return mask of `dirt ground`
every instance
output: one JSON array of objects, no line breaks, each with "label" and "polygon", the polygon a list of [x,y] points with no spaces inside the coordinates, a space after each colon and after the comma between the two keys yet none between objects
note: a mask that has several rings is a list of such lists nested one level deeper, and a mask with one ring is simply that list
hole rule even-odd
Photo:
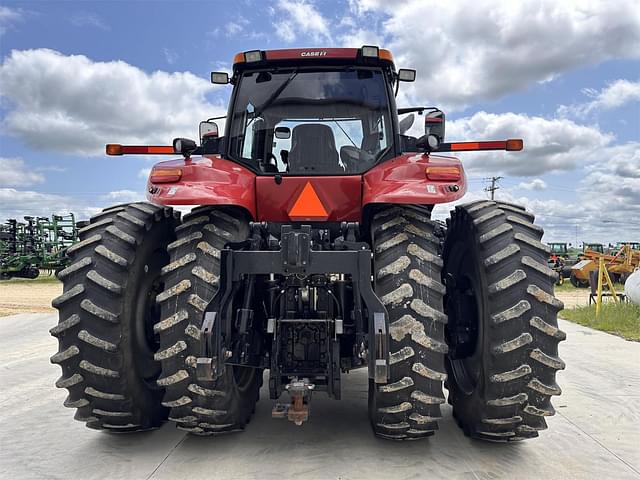
[{"label": "dirt ground", "polygon": [[62,283],[55,281],[33,281],[26,280],[20,281],[0,282],[0,316],[4,316],[22,313],[41,313],[52,312],[55,310],[51,306],[51,300],[62,293]]},{"label": "dirt ground", "polygon": [[588,306],[589,295],[590,291],[589,289],[579,289],[577,288],[570,291],[557,291],[555,294],[557,298],[561,300],[564,304],[566,309],[575,308],[577,307]]},{"label": "dirt ground", "polygon": [[[0,316],[4,316],[22,313],[44,313],[54,311],[51,305],[51,300],[62,293],[62,284],[54,281],[25,281],[0,282]],[[556,292],[556,296],[565,303],[565,308],[574,308],[577,306],[584,306],[588,305],[589,289],[574,289],[570,291],[562,291]]]}]

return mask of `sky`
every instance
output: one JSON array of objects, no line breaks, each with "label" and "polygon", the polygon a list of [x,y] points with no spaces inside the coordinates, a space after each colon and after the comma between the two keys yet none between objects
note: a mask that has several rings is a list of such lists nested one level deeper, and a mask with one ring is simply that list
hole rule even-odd
[{"label": "sky", "polygon": [[[483,0],[437,2],[420,0],[135,1],[3,1],[0,7],[0,219],[74,211],[84,217],[112,204],[143,199],[147,174],[157,157],[105,157],[104,144],[169,144],[175,136],[197,138],[198,121],[225,113],[231,87],[210,84],[210,71],[229,70],[235,52],[258,49],[378,45],[392,50],[398,68],[417,68],[417,82],[401,86],[397,106],[439,105],[447,114],[447,141],[524,138],[524,152],[489,152],[460,154],[470,186],[464,202],[488,197],[486,177],[501,176],[495,199],[524,204],[546,230],[544,240],[570,243],[640,241],[640,9],[636,0],[517,1]],[[444,219],[452,205],[438,206],[433,214]]]}]

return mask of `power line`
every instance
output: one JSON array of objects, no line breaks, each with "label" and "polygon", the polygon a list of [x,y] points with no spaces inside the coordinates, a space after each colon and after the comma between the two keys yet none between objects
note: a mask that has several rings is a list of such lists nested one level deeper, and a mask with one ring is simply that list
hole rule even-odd
[{"label": "power line", "polygon": [[493,177],[483,179],[486,181],[490,181],[492,186],[488,186],[484,188],[484,191],[490,192],[491,194],[491,200],[494,200],[495,192],[497,190],[500,188],[497,184],[498,181],[504,178],[505,177],[499,176],[493,176]]}]

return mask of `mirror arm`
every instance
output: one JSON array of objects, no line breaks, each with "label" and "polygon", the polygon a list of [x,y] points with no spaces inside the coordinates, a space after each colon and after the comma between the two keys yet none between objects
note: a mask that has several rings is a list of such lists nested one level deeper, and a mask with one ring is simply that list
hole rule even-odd
[{"label": "mirror arm", "polygon": [[226,137],[218,137],[214,140],[211,140],[200,146],[198,148],[194,153],[195,155],[218,154],[223,154],[225,149],[226,143]]}]

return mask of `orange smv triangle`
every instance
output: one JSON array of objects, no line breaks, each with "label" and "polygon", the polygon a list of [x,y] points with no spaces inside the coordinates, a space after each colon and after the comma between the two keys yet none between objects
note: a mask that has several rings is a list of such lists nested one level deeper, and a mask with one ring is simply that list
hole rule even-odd
[{"label": "orange smv triangle", "polygon": [[305,186],[298,198],[289,212],[289,217],[294,220],[298,219],[302,220],[307,219],[326,219],[329,215],[317,194],[311,183],[308,180]]}]

